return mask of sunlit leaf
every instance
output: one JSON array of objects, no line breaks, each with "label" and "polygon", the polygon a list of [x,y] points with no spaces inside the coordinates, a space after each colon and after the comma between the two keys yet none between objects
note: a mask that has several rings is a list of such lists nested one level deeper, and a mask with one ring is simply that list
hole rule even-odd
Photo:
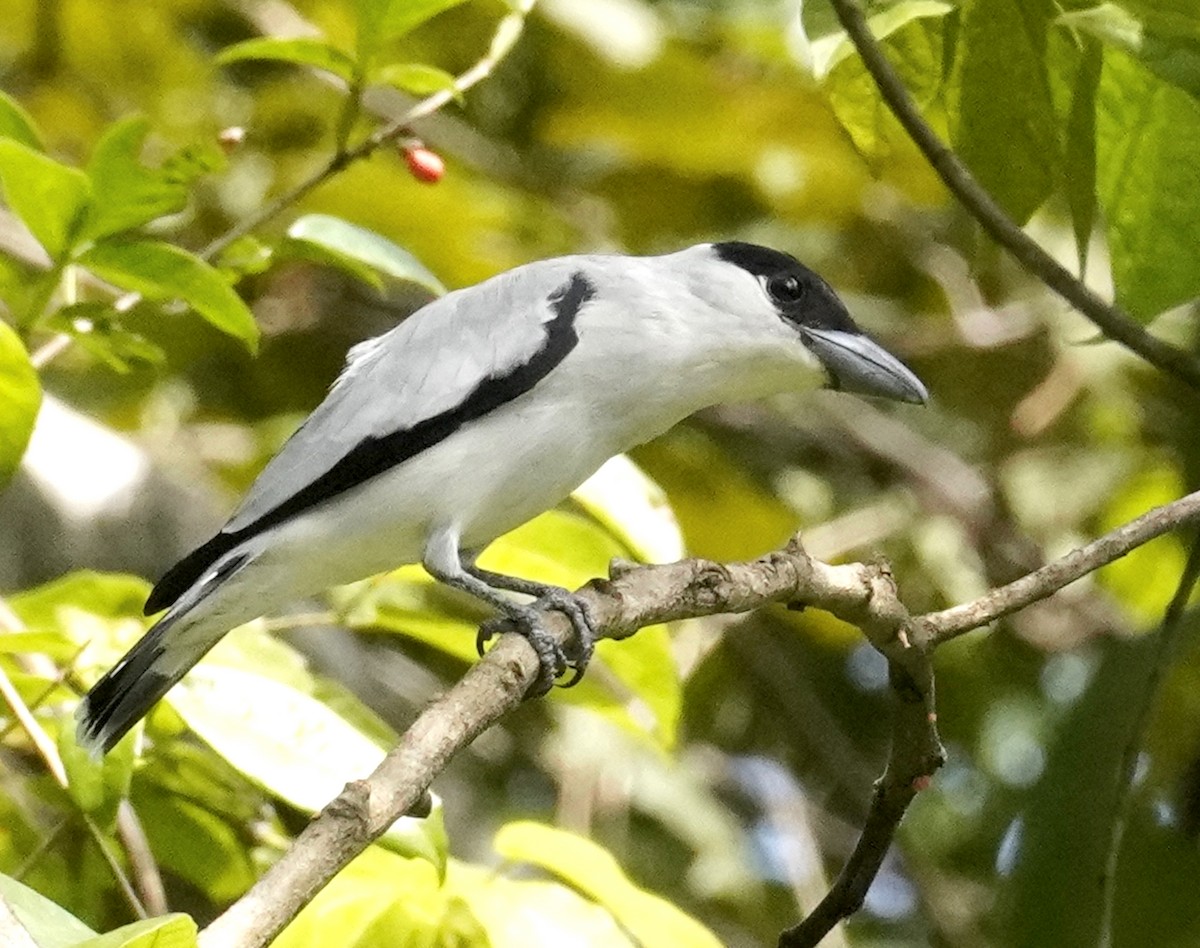
[{"label": "sunlit leaf", "polygon": [[34,149],[42,149],[42,144],[33,119],[20,103],[6,93],[0,90],[0,138],[13,139]]},{"label": "sunlit leaf", "polygon": [[3,185],[5,201],[53,258],[61,257],[73,238],[73,233],[90,198],[90,189],[87,177],[79,170],[65,165],[20,142],[10,139],[0,139],[0,181]]},{"label": "sunlit leaf", "polygon": [[[868,23],[872,33],[878,40],[883,40],[915,20],[942,17],[954,10],[954,5],[942,0],[902,0],[897,3],[869,17]],[[839,29],[823,35],[810,34],[809,54],[813,73],[818,79],[823,79],[844,60],[855,53],[855,48],[843,30]]]},{"label": "sunlit leaf", "polygon": [[[836,57],[824,84],[836,117],[850,137],[858,151],[873,163],[890,158],[896,150],[914,148],[908,137],[883,101],[873,79],[857,56]],[[944,88],[941,72],[944,57],[942,12],[934,7],[915,7],[914,12],[926,12],[928,16],[916,16],[899,23],[881,39],[882,46],[916,102],[923,107],[938,103],[938,108],[926,116],[938,130],[944,123],[940,103]],[[835,54],[839,47],[835,42],[828,51]]]},{"label": "sunlit leaf", "polygon": [[552,873],[605,907],[643,945],[658,945],[715,947],[722,944],[707,928],[665,900],[638,887],[628,878],[611,854],[601,846],[576,834],[531,821],[506,824],[496,834],[492,846],[507,860],[532,864]]},{"label": "sunlit leaf", "polygon": [[178,913],[141,920],[79,943],[75,948],[193,948],[197,943],[197,925],[189,916]]},{"label": "sunlit leaf", "polygon": [[261,60],[283,62],[312,67],[332,73],[348,83],[353,80],[356,64],[350,56],[327,41],[313,38],[291,38],[287,39],[266,37],[246,40],[223,49],[216,57],[216,63],[223,65],[251,60]]},{"label": "sunlit leaf", "polygon": [[110,126],[95,147],[86,169],[90,181],[93,198],[80,231],[80,239],[95,239],[138,227],[164,215],[179,212],[187,203],[187,190],[183,183],[168,179],[161,170],[148,168],[141,162],[140,152],[150,128],[148,120],[142,116],[131,116]]},{"label": "sunlit leaf", "polygon": [[639,945],[648,947],[650,943],[635,941],[606,908],[593,902],[567,885],[538,879],[513,879],[490,870],[452,860],[449,875],[448,886],[484,928],[490,948],[555,948],[568,944],[582,948],[634,948]]},{"label": "sunlit leaf", "polygon": [[358,18],[358,50],[360,59],[369,60],[387,43],[408,33],[441,12],[461,4],[465,0],[356,0],[355,5]]},{"label": "sunlit leaf", "polygon": [[685,552],[683,539],[665,492],[625,455],[618,455],[607,462],[572,493],[572,499],[618,538],[638,560],[654,563],[672,562],[683,557]]},{"label": "sunlit leaf", "polygon": [[480,945],[501,948],[489,939],[451,884],[443,885],[436,870],[423,860],[405,859],[377,847],[370,847],[338,874],[298,915],[272,944],[277,948],[301,948],[313,945],[335,944],[349,948],[373,948],[377,946],[404,948]]},{"label": "sunlit leaf", "polygon": [[68,779],[68,792],[81,811],[92,816],[101,827],[109,828],[113,827],[120,802],[128,796],[135,757],[135,734],[128,734],[110,751],[98,760],[77,743],[74,723],[68,721],[59,729],[58,748]]},{"label": "sunlit leaf", "polygon": [[287,236],[293,241],[309,243],[333,255],[332,260],[347,259],[363,264],[394,280],[418,284],[436,295],[444,294],[446,289],[436,276],[410,253],[379,234],[330,215],[312,214],[298,218],[288,229]]},{"label": "sunlit leaf", "polygon": [[276,247],[272,255],[273,261],[279,263],[290,260],[300,261],[335,268],[344,272],[377,290],[382,291],[384,287],[383,279],[374,267],[354,257],[317,242],[285,236]]},{"label": "sunlit leaf", "polygon": [[[193,669],[166,697],[192,730],[235,768],[261,786],[300,809],[316,813],[339,794],[348,781],[368,776],[384,757],[384,751],[315,698],[273,679],[244,670],[205,662]],[[388,844],[398,851],[443,866],[446,857],[445,838],[439,815],[431,820],[402,817],[387,831]]]},{"label": "sunlit leaf", "polygon": [[396,63],[387,65],[373,72],[371,78],[373,82],[392,86],[416,96],[424,96],[444,90],[453,90],[455,83],[455,76],[439,68],[423,64],[411,63]]},{"label": "sunlit leaf", "polygon": [[1130,57],[1110,49],[1105,54],[1097,107],[1097,185],[1106,223],[1117,300],[1134,315],[1146,321],[1166,309],[1200,295],[1200,269],[1195,266],[1195,249],[1200,238],[1200,137],[1200,102],[1154,76]]},{"label": "sunlit leaf", "polygon": [[0,873],[0,893],[21,924],[34,939],[39,948],[71,948],[85,939],[94,938],[96,933],[56,903],[11,877]]},{"label": "sunlit leaf", "polygon": [[42,391],[39,378],[18,335],[7,323],[0,322],[0,390],[3,394],[0,404],[0,487],[8,481],[19,465],[31,436],[41,402]]},{"label": "sunlit leaf", "polygon": [[257,349],[259,332],[252,313],[219,271],[190,253],[165,242],[135,239],[103,240],[81,255],[79,262],[99,276],[125,289],[134,290],[154,300],[181,299],[218,329],[243,341],[252,352]]}]

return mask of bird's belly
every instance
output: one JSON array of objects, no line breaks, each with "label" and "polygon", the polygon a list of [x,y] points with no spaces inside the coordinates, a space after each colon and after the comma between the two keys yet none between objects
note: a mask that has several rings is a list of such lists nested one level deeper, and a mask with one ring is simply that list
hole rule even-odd
[{"label": "bird's belly", "polygon": [[288,563],[294,581],[310,591],[353,581],[409,563],[420,561],[429,532],[447,525],[459,532],[463,549],[479,549],[562,500],[615,451],[569,425],[563,417],[546,418],[538,406],[510,405],[466,427],[402,464],[367,481],[337,499],[277,527],[263,558]]}]

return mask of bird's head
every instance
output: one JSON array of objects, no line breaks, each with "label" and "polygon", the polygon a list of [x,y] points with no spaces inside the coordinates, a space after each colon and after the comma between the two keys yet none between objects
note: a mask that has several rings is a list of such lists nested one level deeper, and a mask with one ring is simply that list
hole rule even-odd
[{"label": "bird's head", "polygon": [[914,403],[925,403],[928,399],[927,389],[912,371],[857,327],[839,298],[824,280],[788,254],[742,241],[710,244],[705,250],[715,255],[723,277],[719,290],[729,293],[729,309],[737,308],[747,319],[756,321],[804,361],[817,363],[823,369],[830,387],[838,390]]}]

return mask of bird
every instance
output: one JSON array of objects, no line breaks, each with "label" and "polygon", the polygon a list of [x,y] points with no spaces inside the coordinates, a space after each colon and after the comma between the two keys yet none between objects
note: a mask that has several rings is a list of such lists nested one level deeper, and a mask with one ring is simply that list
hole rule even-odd
[{"label": "bird", "polygon": [[[597,630],[586,605],[566,589],[480,569],[475,558],[490,542],[563,500],[607,459],[659,435],[703,407],[822,387],[916,404],[928,401],[926,386],[902,362],[857,327],[831,285],[788,253],[741,241],[722,241],[655,256],[580,254],[529,263],[431,301],[384,334],[353,346],[326,397],[269,461],[223,528],[166,572],[147,597],[145,615],[165,611],[136,644],[83,696],[77,714],[78,742],[95,754],[108,752],[227,631],[298,598],[418,562],[437,580],[477,597],[531,643],[541,664],[532,693],[542,693],[570,670],[577,681],[590,657]],[[565,613],[575,633],[567,651],[544,627],[539,607]]]}]

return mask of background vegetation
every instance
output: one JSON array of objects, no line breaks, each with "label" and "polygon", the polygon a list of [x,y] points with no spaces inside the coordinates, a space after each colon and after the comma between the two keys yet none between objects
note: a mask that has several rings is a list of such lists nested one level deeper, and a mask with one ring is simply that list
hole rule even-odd
[{"label": "background vegetation", "polygon": [[[101,766],[72,744],[76,697],[141,633],[147,582],[218,525],[243,488],[325,390],[351,344],[384,330],[433,294],[533,259],[588,249],[653,253],[720,238],[751,239],[793,252],[835,284],[860,322],[906,358],[935,394],[930,408],[876,406],[829,392],[711,410],[636,452],[571,501],[496,545],[494,565],[572,586],[605,572],[609,559],[754,558],[801,530],[810,553],[832,561],[885,555],[914,614],[966,601],[1198,485],[1197,391],[1110,342],[981,234],[891,116],[827,5],[762,2],[548,0],[531,12],[493,0],[370,2],[11,0],[0,23],[0,185],[8,211],[0,220],[0,473],[13,478],[1,500],[0,933],[13,912],[39,945],[181,944],[238,898],[345,782],[367,772],[425,704],[473,660],[474,611],[409,568],[238,630]],[[888,741],[886,665],[856,629],[821,612],[768,609],[739,619],[697,620],[608,643],[582,686],[524,707],[482,737],[438,778],[433,817],[404,820],[343,873],[279,939],[283,945],[765,945],[814,905],[855,841]],[[1050,599],[938,651],[939,714],[949,762],[913,805],[863,909],[828,944],[1185,945],[1199,937],[1200,629],[1189,611],[1164,663],[1154,633],[1179,580],[1187,549],[1168,535]],[[1200,7],[1190,0],[1050,4],[1047,0],[904,0],[871,6],[873,28],[926,117],[1018,225],[1160,337],[1194,353],[1200,233]],[[1143,736],[1109,920],[1101,897],[1124,755]],[[327,163],[431,94],[451,99],[360,161]],[[447,162],[440,182],[419,182],[407,164],[417,136]],[[451,82],[492,50],[496,70],[460,95]],[[293,200],[290,191],[324,167],[325,181]],[[1155,698],[1144,736],[1136,709]]]}]

